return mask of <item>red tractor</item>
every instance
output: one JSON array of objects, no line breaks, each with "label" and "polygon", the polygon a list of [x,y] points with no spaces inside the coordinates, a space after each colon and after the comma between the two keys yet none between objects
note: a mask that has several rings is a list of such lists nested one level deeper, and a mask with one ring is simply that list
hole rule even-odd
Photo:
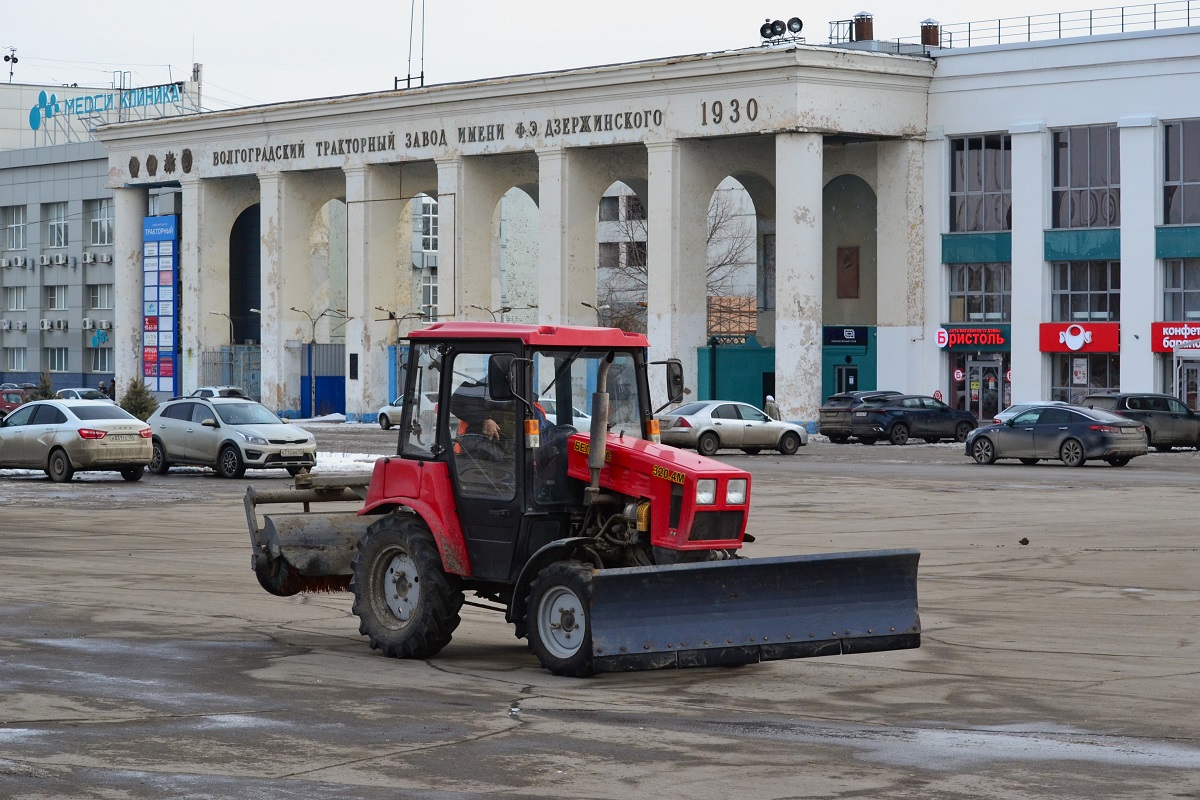
[{"label": "red tractor", "polygon": [[[385,656],[429,659],[450,642],[468,591],[504,613],[544,667],[559,675],[588,676],[596,672],[712,665],[919,647],[916,583],[919,552],[896,550],[759,559],[741,557],[750,507],[751,474],[713,459],[660,444],[647,372],[645,336],[608,328],[455,322],[437,323],[409,335],[398,453],[378,460],[363,498],[343,479],[301,475],[294,490],[246,495],[255,574],[266,591],[283,596],[303,591],[351,590],[361,631]],[[304,502],[366,499],[358,512],[269,514],[259,528],[254,508],[261,503]],[[681,401],[682,366],[673,360],[662,363],[668,403]]]}]

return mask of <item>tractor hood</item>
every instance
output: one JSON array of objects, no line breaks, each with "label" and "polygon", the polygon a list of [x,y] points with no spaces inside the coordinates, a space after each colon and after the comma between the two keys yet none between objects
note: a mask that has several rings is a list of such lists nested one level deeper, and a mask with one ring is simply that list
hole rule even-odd
[{"label": "tractor hood", "polygon": [[[606,440],[605,465],[601,471],[600,485],[607,491],[650,501],[652,544],[679,550],[741,547],[749,511],[751,477],[748,472],[691,452],[645,440],[609,434]],[[589,481],[588,456],[590,449],[589,435],[575,434],[569,438],[568,475],[584,482]]]}]

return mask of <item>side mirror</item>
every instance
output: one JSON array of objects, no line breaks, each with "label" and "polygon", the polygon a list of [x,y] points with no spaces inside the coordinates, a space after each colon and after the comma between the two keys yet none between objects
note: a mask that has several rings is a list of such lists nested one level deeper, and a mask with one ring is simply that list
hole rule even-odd
[{"label": "side mirror", "polygon": [[488,364],[488,392],[491,399],[495,401],[505,401],[513,399],[514,395],[511,378],[511,372],[515,357],[508,353],[501,353],[490,356]]},{"label": "side mirror", "polygon": [[218,428],[219,426],[215,419],[207,418],[201,421],[201,426],[206,427],[214,428]]},{"label": "side mirror", "polygon": [[666,370],[666,386],[669,403],[677,403],[681,402],[684,396],[684,376],[682,364],[679,359],[669,359],[665,362]]}]

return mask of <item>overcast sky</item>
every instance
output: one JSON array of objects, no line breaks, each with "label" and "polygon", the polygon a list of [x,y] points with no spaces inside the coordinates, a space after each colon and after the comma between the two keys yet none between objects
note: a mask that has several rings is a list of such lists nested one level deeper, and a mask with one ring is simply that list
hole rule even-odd
[{"label": "overcast sky", "polygon": [[[60,0],[5,0],[0,17],[0,47],[17,49],[13,83],[112,87],[115,72],[131,72],[127,85],[144,86],[188,78],[193,61],[204,64],[204,108],[211,109],[387,90],[409,73],[410,0],[248,0],[206,0],[200,3]],[[808,44],[827,44],[831,20],[847,20],[863,9],[874,14],[875,39],[917,39],[921,21],[932,17],[945,25],[996,19],[979,13],[986,5],[940,0],[916,0],[746,3],[733,0],[610,0],[596,3],[493,0],[427,0],[424,30],[425,85],[758,46],[758,28],[766,18],[801,17]],[[1006,18],[1113,7],[1116,2],[1012,0],[991,7]],[[411,73],[421,70],[421,0],[416,0]]]}]

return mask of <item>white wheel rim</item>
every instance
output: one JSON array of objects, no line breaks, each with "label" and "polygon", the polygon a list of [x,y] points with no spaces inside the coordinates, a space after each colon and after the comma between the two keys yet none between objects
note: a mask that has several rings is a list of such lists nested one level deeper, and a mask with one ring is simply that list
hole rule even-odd
[{"label": "white wheel rim", "polygon": [[539,637],[549,653],[556,658],[563,659],[572,657],[580,650],[586,633],[586,619],[583,603],[574,592],[564,586],[557,586],[548,591],[540,600],[537,617]]},{"label": "white wheel rim", "polygon": [[392,557],[384,572],[382,584],[386,605],[394,617],[402,623],[407,623],[411,620],[420,601],[420,592],[419,577],[414,560],[406,553],[401,553]]}]

